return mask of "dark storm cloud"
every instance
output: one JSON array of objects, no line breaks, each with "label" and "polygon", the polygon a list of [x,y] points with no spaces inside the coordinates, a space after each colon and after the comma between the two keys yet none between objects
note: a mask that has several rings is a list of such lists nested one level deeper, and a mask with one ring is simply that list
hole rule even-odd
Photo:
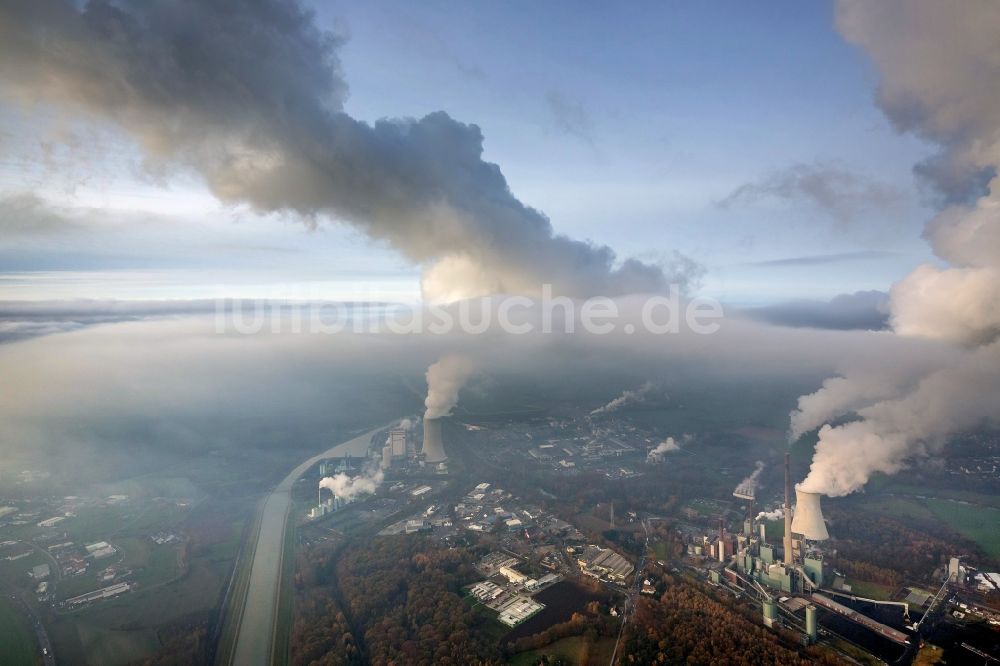
[{"label": "dark storm cloud", "polygon": [[888,328],[889,308],[889,296],[886,292],[876,291],[861,291],[850,294],[841,294],[828,301],[812,300],[800,300],[753,308],[749,308],[743,311],[753,319],[783,326],[839,330],[884,330]]},{"label": "dark storm cloud", "polygon": [[902,192],[893,186],[832,164],[820,163],[798,163],[783,169],[771,172],[759,180],[742,184],[717,203],[719,207],[728,208],[751,205],[766,199],[807,202],[817,207],[837,220],[844,223],[851,222],[861,215],[873,211],[882,211],[899,206],[905,198]]},{"label": "dark storm cloud", "polygon": [[497,165],[483,161],[483,135],[476,125],[460,123],[441,111],[416,119],[384,119],[371,125],[354,119],[342,111],[347,89],[337,60],[338,39],[317,28],[312,15],[294,2],[258,0],[91,1],[81,8],[67,0],[13,0],[0,6],[0,79],[5,97],[73,109],[122,127],[142,149],[149,170],[194,169],[221,201],[248,205],[259,211],[290,211],[313,223],[325,217],[347,222],[427,268],[424,289],[432,293],[462,283],[462,296],[499,292],[537,292],[544,281],[565,295],[614,294],[663,290],[669,279],[661,268],[630,259],[619,263],[611,249],[557,235],[546,216],[516,199]]}]

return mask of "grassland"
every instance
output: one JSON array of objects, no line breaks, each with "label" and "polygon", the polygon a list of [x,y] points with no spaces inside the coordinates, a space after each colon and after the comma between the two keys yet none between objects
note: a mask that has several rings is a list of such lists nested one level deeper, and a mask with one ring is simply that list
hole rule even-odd
[{"label": "grassland", "polygon": [[2,663],[6,666],[34,665],[36,661],[36,644],[30,627],[24,619],[12,605],[10,599],[5,595],[0,595],[0,655]]},{"label": "grassland", "polygon": [[952,529],[977,544],[993,559],[1000,561],[1000,508],[995,507],[996,498],[957,491],[946,493],[934,493],[942,497],[930,497],[926,495],[907,495],[899,494],[875,496],[866,503],[869,508],[903,520],[914,520],[926,524],[935,524]]},{"label": "grassland", "polygon": [[516,654],[510,660],[511,666],[535,666],[544,656],[555,657],[555,662],[551,658],[549,663],[564,663],[576,666],[586,666],[590,664],[608,664],[613,651],[615,640],[610,638],[603,638],[594,643],[581,636],[571,636],[557,641],[545,647]]},{"label": "grassland", "polygon": [[969,504],[951,500],[933,499],[920,500],[924,506],[942,521],[967,538],[973,541],[995,560],[1000,560],[1000,509]]},{"label": "grassland", "polygon": [[849,581],[853,593],[859,596],[879,600],[891,600],[894,589],[889,586],[871,582],[852,580]]}]

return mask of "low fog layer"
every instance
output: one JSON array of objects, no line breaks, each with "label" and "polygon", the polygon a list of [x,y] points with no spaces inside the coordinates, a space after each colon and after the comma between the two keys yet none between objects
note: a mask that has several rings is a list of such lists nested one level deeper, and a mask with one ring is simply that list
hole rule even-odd
[{"label": "low fog layer", "polygon": [[[420,413],[426,394],[424,369],[451,353],[476,359],[476,373],[495,383],[514,376],[542,387],[586,387],[593,403],[615,397],[606,389],[610,377],[636,387],[663,377],[695,377],[702,387],[756,378],[787,378],[800,384],[817,382],[825,375],[878,359],[887,366],[936,362],[945,368],[953,357],[950,348],[939,343],[905,339],[885,332],[839,332],[781,328],[728,316],[716,334],[636,335],[541,334],[514,336],[493,329],[481,335],[307,334],[261,332],[253,335],[217,334],[213,317],[190,317],[105,324],[84,330],[0,345],[0,363],[7,379],[0,391],[0,418],[4,423],[4,449],[19,458],[36,454],[98,466],[107,454],[144,447],[180,454],[218,447],[309,446],[310,441],[262,441],[239,425],[250,419],[277,429],[299,423],[369,425],[358,421],[376,407],[381,410],[372,420]],[[623,299],[621,309],[627,312],[632,305]]]}]

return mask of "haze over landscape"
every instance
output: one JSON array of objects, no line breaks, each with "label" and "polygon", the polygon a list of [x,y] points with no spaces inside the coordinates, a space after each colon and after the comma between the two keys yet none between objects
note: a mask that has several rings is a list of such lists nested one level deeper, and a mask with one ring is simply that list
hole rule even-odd
[{"label": "haze over landscape", "polygon": [[10,0],[0,3],[0,587],[0,663],[271,663],[706,663],[712,654],[747,663],[956,663],[1000,659],[1000,320],[1000,6],[988,0],[642,4],[621,8],[551,3],[323,3],[304,0]]}]

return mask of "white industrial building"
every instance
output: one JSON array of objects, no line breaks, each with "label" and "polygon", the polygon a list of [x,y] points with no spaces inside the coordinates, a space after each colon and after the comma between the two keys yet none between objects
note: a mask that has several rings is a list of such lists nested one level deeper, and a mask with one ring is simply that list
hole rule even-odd
[{"label": "white industrial building", "polygon": [[500,622],[508,626],[513,627],[529,618],[544,608],[544,605],[529,597],[523,596],[517,596],[502,608],[498,618]]}]

